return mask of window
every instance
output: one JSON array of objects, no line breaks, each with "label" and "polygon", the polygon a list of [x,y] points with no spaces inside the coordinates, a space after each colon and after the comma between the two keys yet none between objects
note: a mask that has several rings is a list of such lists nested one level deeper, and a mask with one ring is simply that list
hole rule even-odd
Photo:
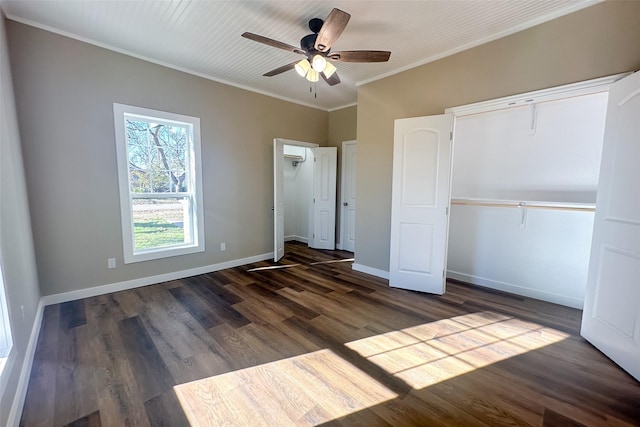
[{"label": "window", "polygon": [[1,260],[0,258],[0,373],[2,373],[4,366],[12,346],[11,330],[8,315],[8,311],[7,302],[5,296],[5,292]]},{"label": "window", "polygon": [[124,250],[124,262],[129,263],[204,251],[204,241],[200,149],[200,131],[198,118],[114,103],[114,115]]}]

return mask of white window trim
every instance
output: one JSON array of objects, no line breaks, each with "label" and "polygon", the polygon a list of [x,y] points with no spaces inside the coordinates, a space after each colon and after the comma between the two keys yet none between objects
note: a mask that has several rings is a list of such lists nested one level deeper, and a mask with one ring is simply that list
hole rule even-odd
[{"label": "white window trim", "polygon": [[[201,252],[205,251],[202,177],[200,125],[200,118],[122,104],[114,103],[114,122],[116,145],[122,227],[124,263],[132,263]],[[194,206],[194,244],[176,247],[161,248],[135,253],[133,237],[133,218],[130,191],[126,135],[125,130],[125,114],[157,118],[164,122],[192,126],[193,130],[193,149],[194,173],[189,184],[195,189]],[[167,197],[179,197],[181,193],[168,193]]]},{"label": "white window trim", "polygon": [[0,353],[0,396],[4,391],[8,375],[2,375],[7,361],[12,354],[13,346],[13,338],[11,324],[8,311],[8,302],[6,296],[6,291],[4,278],[3,259],[0,253],[0,328],[2,328],[2,341],[0,345],[3,349],[3,353]]}]

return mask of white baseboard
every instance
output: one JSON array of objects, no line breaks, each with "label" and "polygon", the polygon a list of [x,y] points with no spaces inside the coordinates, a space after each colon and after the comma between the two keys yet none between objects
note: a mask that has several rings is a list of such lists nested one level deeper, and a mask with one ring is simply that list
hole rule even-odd
[{"label": "white baseboard", "polygon": [[361,272],[368,274],[385,279],[389,280],[389,272],[360,264],[354,263],[352,265],[352,269]]},{"label": "white baseboard", "polygon": [[486,278],[453,271],[447,269],[447,278],[458,280],[465,282],[515,294],[533,298],[566,306],[579,309],[583,309],[583,300],[571,297],[551,293],[509,283],[494,280]]},{"label": "white baseboard", "polygon": [[54,304],[111,293],[159,283],[208,273],[220,270],[253,263],[273,258],[273,252],[235,260],[216,264],[152,276],[88,288],[75,291],[66,292],[42,297],[41,301],[46,305]]},{"label": "white baseboard", "polygon": [[42,322],[44,307],[45,305],[41,299],[38,305],[32,329],[25,353],[23,362],[18,381],[17,387],[7,421],[7,427],[18,427],[26,397],[28,386],[37,344]]},{"label": "white baseboard", "polygon": [[288,235],[290,236],[285,236],[284,239],[285,242],[291,241],[295,241],[300,242],[306,244],[308,244],[308,238],[300,236],[294,235]]}]

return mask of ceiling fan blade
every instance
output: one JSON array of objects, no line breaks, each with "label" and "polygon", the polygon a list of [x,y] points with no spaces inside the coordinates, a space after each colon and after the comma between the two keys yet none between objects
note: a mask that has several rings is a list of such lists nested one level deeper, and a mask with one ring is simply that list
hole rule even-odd
[{"label": "ceiling fan blade", "polygon": [[333,86],[341,82],[341,81],[336,71],[330,76],[332,77],[327,78],[324,73],[320,73],[323,79],[331,86]]},{"label": "ceiling fan blade", "polygon": [[324,22],[322,27],[319,32],[314,46],[316,50],[323,52],[327,52],[343,32],[351,16],[351,15],[341,10],[334,8]]},{"label": "ceiling fan blade", "polygon": [[389,60],[391,52],[387,51],[360,50],[356,51],[349,51],[331,52],[326,58],[337,62],[361,62],[365,63],[372,62],[385,62]]},{"label": "ceiling fan blade", "polygon": [[293,69],[298,61],[295,61],[291,63],[272,70],[262,75],[268,77],[269,77],[277,75],[290,70]]},{"label": "ceiling fan blade", "polygon": [[245,32],[241,36],[251,40],[268,45],[274,47],[292,52],[306,55],[305,51],[297,47],[272,39],[249,32]]}]

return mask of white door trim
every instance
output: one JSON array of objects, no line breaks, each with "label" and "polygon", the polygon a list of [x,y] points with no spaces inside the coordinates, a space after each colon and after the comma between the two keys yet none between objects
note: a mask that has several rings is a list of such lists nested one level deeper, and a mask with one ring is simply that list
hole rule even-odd
[{"label": "white door trim", "polygon": [[[346,215],[348,206],[345,207],[346,197],[348,187],[346,177],[355,172],[355,170],[351,170],[351,163],[349,163],[346,154],[345,156],[347,146],[357,146],[357,140],[351,140],[347,141],[343,141],[341,149],[341,187],[339,208],[341,213],[339,227],[340,225],[340,241],[338,246],[337,244],[338,249],[349,250],[349,246],[345,244],[347,237],[347,224],[348,216]],[[352,195],[355,199],[355,195]],[[354,250],[350,251],[354,253]]]}]

